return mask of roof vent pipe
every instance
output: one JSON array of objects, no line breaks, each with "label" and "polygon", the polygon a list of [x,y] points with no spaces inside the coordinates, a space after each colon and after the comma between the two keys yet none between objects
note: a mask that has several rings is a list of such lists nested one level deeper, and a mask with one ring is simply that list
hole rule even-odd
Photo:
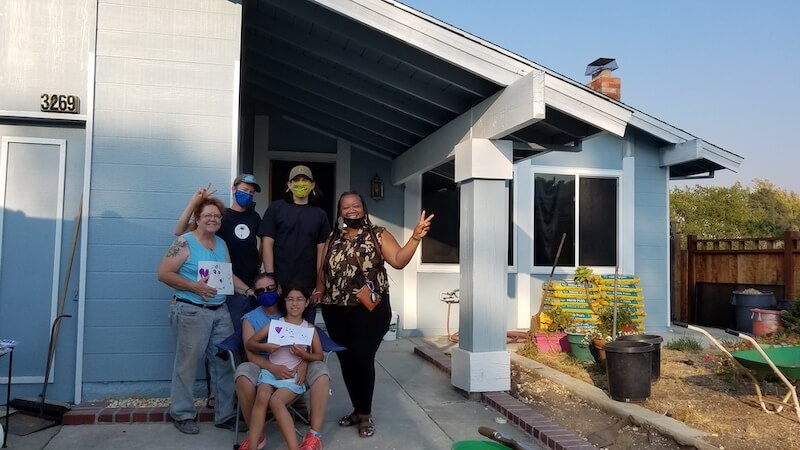
[{"label": "roof vent pipe", "polygon": [[621,101],[621,82],[620,78],[611,76],[611,72],[619,68],[614,58],[598,58],[586,67],[585,75],[591,75],[593,79],[586,85],[590,88],[618,101]]}]

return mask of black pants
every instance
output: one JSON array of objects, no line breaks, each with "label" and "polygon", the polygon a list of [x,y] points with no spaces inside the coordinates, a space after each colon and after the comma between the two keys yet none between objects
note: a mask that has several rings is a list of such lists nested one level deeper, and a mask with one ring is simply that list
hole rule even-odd
[{"label": "black pants", "polygon": [[382,300],[374,310],[370,311],[361,305],[337,306],[324,306],[322,312],[328,333],[332,339],[348,349],[337,353],[340,362],[343,378],[355,412],[362,414],[371,414],[372,402],[375,383],[375,368],[374,364],[375,356],[383,337],[388,330],[391,317],[391,311],[388,294],[382,294]]}]

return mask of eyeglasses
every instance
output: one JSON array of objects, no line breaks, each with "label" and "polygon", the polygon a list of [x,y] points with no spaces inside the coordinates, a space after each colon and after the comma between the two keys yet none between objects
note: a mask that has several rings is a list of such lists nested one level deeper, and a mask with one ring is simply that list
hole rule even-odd
[{"label": "eyeglasses", "polygon": [[222,215],[218,214],[209,213],[205,214],[201,214],[199,217],[202,219],[209,220],[209,219],[220,220],[222,217]]},{"label": "eyeglasses", "polygon": [[258,288],[254,289],[254,293],[257,297],[258,296],[266,292],[273,292],[277,291],[277,285],[273,284],[274,285],[270,285],[265,288]]}]

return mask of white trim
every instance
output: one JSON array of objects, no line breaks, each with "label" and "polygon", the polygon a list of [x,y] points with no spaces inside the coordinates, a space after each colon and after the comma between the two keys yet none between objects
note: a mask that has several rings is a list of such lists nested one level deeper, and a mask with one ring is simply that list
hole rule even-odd
[{"label": "white trim", "polygon": [[[571,167],[530,165],[531,174],[530,181],[531,203],[535,198],[535,173],[544,173],[558,175],[572,175],[576,177],[575,192],[575,222],[576,230],[574,238],[575,248],[574,258],[576,266],[568,267],[556,267],[554,274],[564,275],[574,274],[574,269],[579,265],[579,252],[580,246],[578,226],[580,222],[579,211],[580,192],[579,183],[579,177],[605,177],[617,179],[617,224],[620,224],[621,216],[622,187],[626,185],[625,174],[624,170],[609,169],[575,168]],[[549,274],[553,266],[534,266],[535,255],[534,240],[531,238],[530,247],[531,255],[529,273],[534,274]],[[626,254],[628,250],[624,246],[633,245],[626,240],[622,241],[621,226],[617,226],[617,261],[620,266],[625,264],[621,257]],[[614,267],[601,267],[591,266],[596,274],[614,274]],[[535,224],[535,208],[531,208],[530,216],[531,224]]]},{"label": "white trim", "polygon": [[513,273],[517,271],[518,263],[518,235],[519,223],[518,219],[519,185],[519,165],[513,165],[512,170],[512,180],[513,188],[511,189],[511,193],[513,200],[511,203],[512,210],[511,225],[510,223],[512,236],[510,236],[510,244],[512,252],[512,264],[507,266],[509,272]]},{"label": "white trim", "polygon": [[[54,233],[53,265],[52,271],[50,317],[49,324],[53,324],[58,313],[58,304],[60,281],[61,248],[63,229],[64,197],[67,141],[63,139],[39,138],[31,137],[3,136],[0,140],[0,175],[3,181],[0,188],[0,255],[2,255],[2,225],[4,216],[6,193],[5,187],[7,179],[9,144],[11,143],[45,145],[58,146],[58,156],[59,160],[56,207]],[[51,368],[48,377],[48,382],[53,382],[56,364],[54,355]],[[50,329],[49,327],[46,335],[49,335]],[[69,277],[70,273],[64,276]],[[39,377],[42,382],[43,377]]]},{"label": "white trim", "polygon": [[[40,384],[44,382],[44,376],[14,376],[12,375],[11,379],[13,384]],[[0,384],[8,384],[8,377],[6,376],[4,377],[0,377]],[[53,380],[51,376],[48,382],[52,384]]]},{"label": "white trim", "polygon": [[[635,143],[632,136],[623,140],[622,175],[619,182],[620,193],[620,204],[618,205],[619,215],[619,236],[635,237]],[[621,273],[635,273],[635,245],[624,245],[621,241],[618,245],[619,257],[618,261]]]},{"label": "white trim", "polygon": [[[401,323],[404,329],[416,329],[418,325],[417,321],[418,273],[423,272],[421,263],[421,248],[413,256],[410,262],[402,272],[403,276],[403,316]],[[405,183],[404,196],[404,213],[403,240],[406,241],[410,238],[414,228],[419,219],[418,212],[422,209],[421,202],[422,175],[418,174],[409,178]]]},{"label": "white trim", "polygon": [[235,59],[233,66],[233,83],[231,129],[231,172],[230,179],[233,180],[238,176],[239,172],[239,113],[240,101],[239,97],[240,81],[240,61]]},{"label": "white trim", "polygon": [[530,324],[531,310],[531,276],[527,273],[519,273],[515,274],[517,287],[516,292],[517,314],[517,322],[516,324],[518,328],[529,328]]},{"label": "white trim", "polygon": [[60,122],[85,122],[87,119],[87,115],[83,114],[74,114],[52,113],[48,112],[26,111],[0,110],[0,118],[16,118],[42,120]]},{"label": "white trim", "polygon": [[79,292],[78,299],[76,356],[75,371],[74,400],[76,404],[81,403],[82,399],[83,366],[85,330],[85,313],[88,246],[91,184],[93,143],[94,113],[94,104],[96,69],[96,56],[95,52],[89,52],[87,74],[88,72],[87,87],[87,113],[88,119],[86,123],[85,134],[84,172],[83,186],[80,247]]},{"label": "white trim", "polygon": [[352,190],[350,189],[351,157],[352,147],[350,142],[341,138],[337,138],[337,154],[335,172],[335,198],[339,198],[343,193]]},{"label": "white trim", "polygon": [[[418,271],[422,273],[460,273],[460,264],[456,263],[421,263],[421,252],[420,250],[420,262],[418,267]],[[419,218],[417,215],[413,223],[416,224]]]}]

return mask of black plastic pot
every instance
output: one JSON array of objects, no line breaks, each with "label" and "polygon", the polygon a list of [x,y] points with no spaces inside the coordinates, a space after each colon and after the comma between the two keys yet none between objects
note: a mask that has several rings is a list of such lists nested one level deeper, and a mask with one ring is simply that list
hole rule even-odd
[{"label": "black plastic pot", "polygon": [[731,300],[731,304],[735,307],[735,318],[736,330],[752,334],[752,318],[751,309],[755,308],[766,309],[772,309],[777,303],[773,292],[764,292],[757,294],[747,294],[740,291],[733,291]]},{"label": "black plastic pot", "polygon": [[615,340],[623,341],[646,342],[644,343],[652,344],[654,348],[651,358],[651,367],[650,378],[651,382],[659,381],[660,376],[661,354],[660,350],[663,339],[661,336],[648,334],[637,334],[633,335],[628,335],[618,336]]},{"label": "black plastic pot", "polygon": [[648,399],[651,393],[651,359],[654,348],[653,344],[633,341],[615,340],[605,344],[606,362],[610,397],[614,400],[624,402],[642,402]]}]

